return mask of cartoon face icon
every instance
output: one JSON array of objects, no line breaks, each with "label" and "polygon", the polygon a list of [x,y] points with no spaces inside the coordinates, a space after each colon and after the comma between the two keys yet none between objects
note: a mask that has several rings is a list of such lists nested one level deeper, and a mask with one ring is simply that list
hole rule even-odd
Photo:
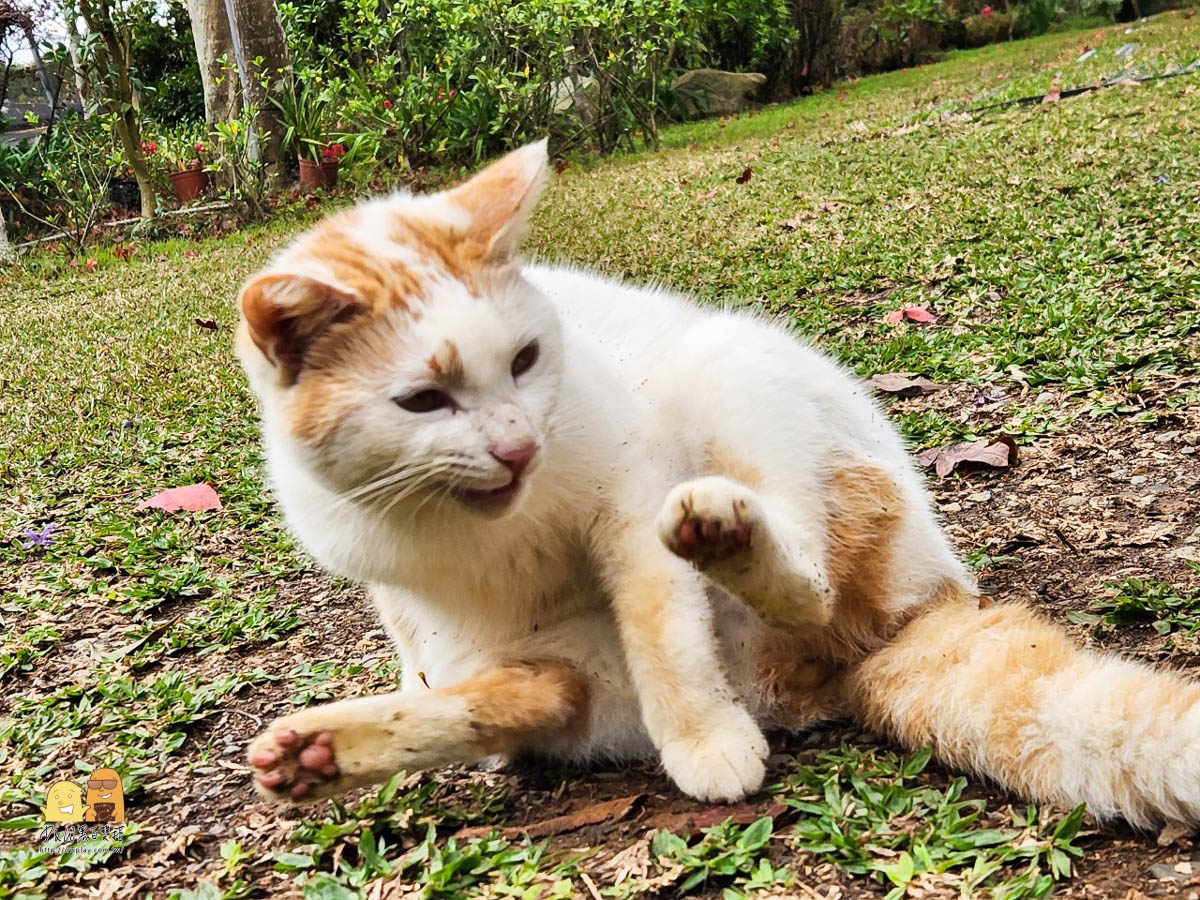
[{"label": "cartoon face icon", "polygon": [[51,786],[48,792],[46,805],[43,809],[44,818],[48,822],[83,822],[85,806],[83,801],[81,788],[77,785],[67,781],[61,781]]},{"label": "cartoon face icon", "polygon": [[114,769],[95,769],[88,778],[86,799],[88,808],[85,821],[101,823],[124,823],[125,819],[122,785],[119,774]]}]

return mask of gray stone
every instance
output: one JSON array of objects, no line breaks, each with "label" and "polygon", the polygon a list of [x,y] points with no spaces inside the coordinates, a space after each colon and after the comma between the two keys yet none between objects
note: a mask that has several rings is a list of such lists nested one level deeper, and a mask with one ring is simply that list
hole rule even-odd
[{"label": "gray stone", "polygon": [[553,113],[575,115],[585,127],[589,127],[595,120],[596,95],[598,88],[594,77],[587,76],[564,79],[552,88]]},{"label": "gray stone", "polygon": [[691,115],[728,115],[740,112],[749,106],[750,100],[767,81],[766,76],[760,73],[744,73],[707,69],[697,69],[685,73],[672,83],[671,88],[679,95]]}]

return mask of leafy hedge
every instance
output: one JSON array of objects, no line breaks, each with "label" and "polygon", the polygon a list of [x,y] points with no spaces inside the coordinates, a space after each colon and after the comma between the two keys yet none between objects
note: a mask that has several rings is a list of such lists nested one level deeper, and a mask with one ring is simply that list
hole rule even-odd
[{"label": "leafy hedge", "polygon": [[339,111],[329,131],[350,148],[352,160],[367,158],[386,164],[421,164],[448,159],[474,161],[539,134],[553,133],[560,146],[586,143],[603,152],[643,139],[653,145],[662,119],[678,112],[668,84],[681,69],[701,64],[766,70],[793,82],[808,65],[805,37],[810,29],[787,0],[689,2],[685,0],[531,0],[515,3],[510,0],[398,0],[388,6],[378,0],[285,0],[279,4],[298,83],[321,85],[327,103]]}]

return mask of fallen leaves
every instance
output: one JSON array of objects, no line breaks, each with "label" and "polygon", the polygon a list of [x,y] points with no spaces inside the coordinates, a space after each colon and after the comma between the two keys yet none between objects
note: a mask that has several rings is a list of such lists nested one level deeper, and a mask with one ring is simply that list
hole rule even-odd
[{"label": "fallen leaves", "polygon": [[752,167],[747,166],[740,175],[735,178],[736,184],[744,184],[751,180],[753,173]]},{"label": "fallen leaves", "polygon": [[893,394],[904,397],[910,397],[921,393],[942,390],[946,385],[939,384],[914,373],[904,372],[893,372],[891,373],[881,373],[871,376],[868,382],[873,389],[882,393]]},{"label": "fallen leaves", "polygon": [[719,192],[719,188],[715,188],[710,191],[706,193],[700,194],[697,199],[706,201],[712,199],[717,196]]},{"label": "fallen leaves", "polygon": [[195,324],[200,327],[209,330],[217,330],[219,326],[217,322],[213,319],[207,319],[195,318]]},{"label": "fallen leaves", "polygon": [[937,475],[945,478],[961,465],[977,465],[995,468],[1008,468],[1016,463],[1018,455],[1017,446],[1013,438],[1007,435],[1000,435],[996,437],[970,442],[958,443],[926,450],[919,454],[916,459],[919,466],[926,467],[933,466]]},{"label": "fallen leaves", "polygon": [[920,324],[932,323],[936,321],[936,315],[930,312],[926,306],[920,305],[906,306],[900,309],[889,312],[885,318],[886,322],[895,324],[905,321]]},{"label": "fallen leaves", "polygon": [[222,509],[222,502],[211,484],[205,482],[182,487],[166,489],[153,497],[143,501],[137,506],[135,512],[150,508],[160,509],[168,512],[183,511],[193,512]]},{"label": "fallen leaves", "polygon": [[[525,826],[516,826],[499,829],[505,838],[514,839],[527,835],[531,838],[537,839],[577,830],[586,826],[618,822],[629,816],[646,795],[636,794],[591,805],[569,813]],[[455,835],[460,841],[485,837],[495,830],[495,826],[489,825],[462,829]]]}]

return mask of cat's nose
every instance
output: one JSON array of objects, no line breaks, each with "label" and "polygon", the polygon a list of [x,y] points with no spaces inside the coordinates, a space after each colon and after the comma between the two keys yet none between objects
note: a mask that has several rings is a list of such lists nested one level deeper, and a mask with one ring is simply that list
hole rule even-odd
[{"label": "cat's nose", "polygon": [[538,445],[531,441],[514,444],[497,446],[491,449],[491,455],[512,472],[514,478],[519,477],[526,468],[538,449]]}]

